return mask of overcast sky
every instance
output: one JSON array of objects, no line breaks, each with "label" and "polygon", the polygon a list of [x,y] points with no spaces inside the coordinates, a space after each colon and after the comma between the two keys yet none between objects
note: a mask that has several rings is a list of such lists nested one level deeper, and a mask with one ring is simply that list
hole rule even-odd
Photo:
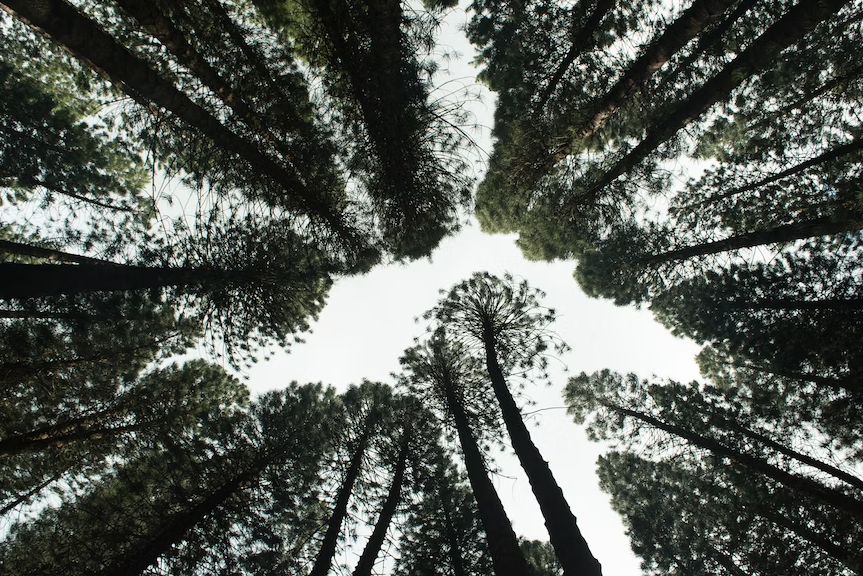
[{"label": "overcast sky", "polygon": [[[698,377],[693,357],[699,349],[691,342],[672,337],[647,311],[615,307],[610,302],[588,299],[572,279],[573,262],[537,263],[526,261],[514,244],[514,236],[484,236],[475,222],[456,237],[444,241],[431,260],[377,268],[367,275],[337,281],[312,334],[289,354],[280,353],[269,362],[258,365],[247,374],[253,393],[283,387],[290,381],[327,383],[342,389],[363,379],[391,382],[390,374],[398,370],[398,357],[425,329],[425,324],[414,320],[437,303],[440,289],[447,289],[479,270],[501,276],[507,271],[548,293],[543,303],[559,313],[553,329],[573,348],[553,370],[553,387],[525,391],[538,404],[528,410],[544,409],[532,417],[531,434],[562,487],[584,535],[607,576],[636,576],[640,572],[617,514],[610,509],[607,496],[598,489],[594,463],[602,448],[587,441],[584,432],[572,423],[562,408],[561,393],[569,373],[573,375],[608,368],[622,372],[633,371],[646,378],[652,374],[687,381]],[[514,457],[503,453],[498,460],[502,472],[494,481],[517,533],[528,538],[548,540],[542,519],[526,478]],[[451,14],[442,31],[441,47],[461,52],[461,59],[450,63],[451,79],[471,83],[476,72],[468,66],[472,50],[457,27],[465,21],[464,12]],[[486,93],[472,108],[479,124],[491,125],[492,98]],[[489,130],[475,135],[483,148],[490,150]]]}]

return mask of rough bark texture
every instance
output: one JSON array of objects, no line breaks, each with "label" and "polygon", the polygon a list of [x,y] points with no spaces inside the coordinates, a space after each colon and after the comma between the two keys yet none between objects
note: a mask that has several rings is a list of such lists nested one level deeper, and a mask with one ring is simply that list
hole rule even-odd
[{"label": "rough bark texture", "polygon": [[496,576],[529,576],[528,566],[519,548],[517,539],[504,508],[486,472],[485,465],[481,452],[471,432],[469,422],[463,408],[456,395],[453,382],[447,381],[444,386],[448,407],[453,416],[463,453],[468,476],[487,537],[493,565]]},{"label": "rough bark texture", "polygon": [[483,339],[486,356],[486,363],[495,395],[498,401],[513,448],[528,478],[543,515],[552,545],[564,571],[565,576],[601,576],[601,566],[591,552],[577,525],[576,519],[569,506],[547,463],[533,442],[519,410],[508,388],[495,351],[493,332],[486,326]]}]

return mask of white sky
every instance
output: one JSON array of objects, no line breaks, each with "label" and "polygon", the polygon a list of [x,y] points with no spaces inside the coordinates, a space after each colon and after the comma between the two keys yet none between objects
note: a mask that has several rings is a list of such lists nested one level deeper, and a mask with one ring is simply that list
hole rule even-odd
[{"label": "white sky", "polygon": [[[508,271],[547,293],[543,303],[557,311],[559,320],[552,327],[573,349],[557,367],[552,366],[553,387],[525,391],[538,404],[529,410],[562,407],[561,393],[567,379],[564,364],[572,375],[608,368],[622,372],[632,371],[646,377],[652,374],[687,381],[699,376],[693,358],[699,349],[694,343],[674,338],[645,311],[615,307],[610,302],[588,299],[572,279],[573,262],[539,263],[525,261],[511,236],[487,236],[474,221],[456,237],[445,240],[430,260],[378,268],[363,276],[339,280],[305,344],[296,345],[290,354],[279,353],[271,361],[257,365],[247,374],[254,393],[282,387],[291,381],[328,383],[342,389],[363,379],[391,382],[390,374],[399,370],[398,357],[425,329],[425,323],[414,320],[437,303],[440,289],[447,289],[479,270],[501,276]],[[582,531],[606,576],[634,576],[641,573],[617,514],[611,510],[607,496],[598,489],[594,463],[602,447],[588,442],[583,431],[572,423],[563,410],[550,409],[536,415],[531,433],[565,493]],[[494,481],[517,533],[530,539],[548,540],[543,521],[529,485],[514,456],[502,453],[497,460],[502,472]],[[444,24],[440,44],[446,50],[454,49],[463,56],[449,65],[452,79],[470,84],[476,72],[469,66],[473,51],[458,28],[466,20],[463,12],[453,12]],[[480,125],[491,126],[491,98],[486,91],[483,102],[472,107]],[[484,149],[491,150],[488,129],[477,138]]]}]

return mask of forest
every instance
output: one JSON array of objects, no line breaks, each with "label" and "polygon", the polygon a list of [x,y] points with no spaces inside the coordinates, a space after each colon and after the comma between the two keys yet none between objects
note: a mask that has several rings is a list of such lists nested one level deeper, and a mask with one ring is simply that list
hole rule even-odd
[{"label": "forest", "polygon": [[[601,576],[604,563],[575,508],[530,432],[530,389],[554,386],[571,420],[607,449],[595,465],[600,486],[621,518],[645,576],[863,575],[863,63],[863,0],[475,0],[458,8],[456,0],[0,0],[0,575]],[[572,265],[572,291],[647,311],[671,333],[698,344],[699,380],[602,370],[556,379],[550,370],[569,349],[554,327],[566,322],[524,278],[480,270],[441,291],[439,301],[418,318],[415,337],[388,382],[365,378],[346,387],[285,376],[281,388],[254,394],[244,376],[255,365],[302,346],[338,282],[426,259],[474,219],[486,234],[510,234],[527,260]],[[493,145],[477,170],[469,92],[439,89],[447,58],[441,22],[460,9],[479,84],[495,94]],[[515,454],[548,532],[541,541],[518,535],[499,492],[500,454]]]}]

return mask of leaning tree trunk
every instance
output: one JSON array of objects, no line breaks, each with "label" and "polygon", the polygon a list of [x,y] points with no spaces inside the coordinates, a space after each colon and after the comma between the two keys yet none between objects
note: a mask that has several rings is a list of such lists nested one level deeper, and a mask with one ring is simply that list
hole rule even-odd
[{"label": "leaning tree trunk", "polygon": [[654,124],[645,137],[636,147],[602,175],[599,181],[591,185],[584,195],[577,196],[573,201],[582,204],[592,204],[602,189],[623,174],[628,172],[681,129],[699,117],[715,104],[721,101],[745,80],[760,70],[776,62],[782,50],[800,40],[821,22],[840,10],[850,0],[801,0],[718,73],[696,90],[669,115],[661,121]]},{"label": "leaning tree trunk", "polygon": [[517,539],[505,510],[486,471],[484,459],[470,429],[469,421],[462,405],[457,398],[454,383],[447,377],[443,384],[448,407],[453,416],[463,453],[468,476],[486,534],[496,576],[526,576],[530,574],[526,561],[519,547]]},{"label": "leaning tree trunk", "polygon": [[777,226],[771,229],[761,230],[739,234],[725,239],[676,249],[635,259],[633,263],[639,265],[647,265],[691,258],[764,245],[784,243],[807,238],[825,236],[858,231],[863,227],[863,217],[837,217],[826,216],[805,221]]},{"label": "leaning tree trunk", "polygon": [[248,469],[234,477],[190,509],[171,516],[167,521],[151,538],[122,557],[116,560],[99,575],[102,576],[138,576],[155,563],[177,543],[183,539],[187,532],[208,516],[214,513],[230,498],[241,491],[258,476],[266,465],[265,458],[258,458]]},{"label": "leaning tree trunk", "polygon": [[[569,142],[581,140],[593,134],[614,111],[621,106],[630,95],[638,89],[682,48],[706,27],[718,19],[736,0],[697,0],[685,11],[657,38],[647,47],[639,58],[633,62],[623,75],[608,92],[588,108],[590,112],[585,121],[575,127],[573,131],[575,138]],[[572,143],[556,153],[555,160],[559,161],[572,152]]]},{"label": "leaning tree trunk", "polygon": [[387,532],[400,502],[402,487],[406,470],[412,432],[412,424],[409,420],[405,426],[399,452],[397,456],[397,463],[390,489],[384,502],[379,516],[372,533],[354,570],[353,576],[371,576],[373,568],[386,537]]},{"label": "leaning tree trunk", "polygon": [[449,558],[453,572],[453,576],[467,576],[464,565],[464,561],[454,519],[452,500],[452,492],[448,484],[443,484],[447,480],[441,479],[437,485],[438,495],[441,500],[441,505],[445,527],[446,536],[449,546]]},{"label": "leaning tree trunk", "polygon": [[576,519],[569,506],[547,463],[533,442],[519,410],[507,386],[495,349],[493,331],[486,325],[483,335],[487,369],[515,452],[527,475],[533,491],[542,512],[552,545],[564,571],[565,576],[601,576],[601,566],[590,550],[577,525]]},{"label": "leaning tree trunk", "polygon": [[54,249],[47,248],[0,239],[0,252],[22,256],[44,259],[50,261],[109,266],[121,266],[121,264],[66,252]]},{"label": "leaning tree trunk", "polygon": [[260,151],[257,146],[231,131],[216,118],[161,76],[144,61],[137,57],[75,8],[63,0],[43,0],[37,3],[26,0],[1,0],[0,7],[67,50],[96,72],[103,74],[131,97],[143,105],[152,103],[164,108],[214,142],[217,146],[238,156],[250,164],[253,168],[272,178],[285,189],[287,203],[313,218],[325,221],[332,231],[352,246],[357,245],[356,231],[347,226],[340,214],[320,196],[308,190],[295,168],[285,168]]},{"label": "leaning tree trunk", "polygon": [[715,439],[703,436],[682,427],[670,424],[644,413],[618,406],[598,399],[601,405],[614,412],[637,419],[659,429],[682,438],[691,444],[707,450],[718,456],[727,458],[736,464],[764,475],[791,489],[806,494],[840,510],[843,510],[863,520],[863,502],[849,495],[810,479],[787,472],[765,461],[725,445]]},{"label": "leaning tree trunk", "polygon": [[335,506],[332,513],[318,555],[308,576],[326,576],[330,569],[335,555],[338,538],[342,524],[347,514],[348,504],[355,483],[359,475],[369,439],[372,431],[370,418],[371,412],[366,420],[362,434],[358,442],[345,476],[337,494]]},{"label": "leaning tree trunk", "polygon": [[4,438],[0,442],[0,456],[7,456],[25,452],[34,452],[91,438],[95,435],[103,436],[120,434],[141,428],[139,424],[119,426],[115,428],[105,427],[100,427],[105,421],[125,414],[128,410],[120,405],[111,408],[38,429],[33,431]]},{"label": "leaning tree trunk", "polygon": [[0,298],[5,300],[67,295],[89,292],[101,292],[139,290],[192,284],[204,281],[212,272],[201,268],[170,268],[84,264],[34,264],[0,263],[0,274],[5,280],[0,289]]}]

